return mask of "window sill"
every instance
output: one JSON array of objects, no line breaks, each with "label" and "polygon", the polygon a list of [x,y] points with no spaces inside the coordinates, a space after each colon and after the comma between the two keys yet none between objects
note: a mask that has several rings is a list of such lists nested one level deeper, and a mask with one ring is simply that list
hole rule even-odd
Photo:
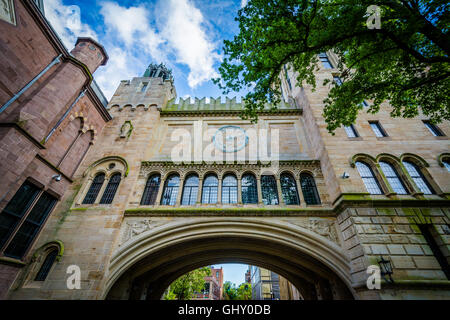
[{"label": "window sill", "polygon": [[377,140],[382,141],[392,141],[392,138],[389,136],[385,136],[387,137],[376,137]]},{"label": "window sill", "polygon": [[14,258],[4,257],[6,256],[1,256],[0,259],[0,264],[12,265],[13,266],[21,268],[25,266],[27,264],[22,261]]},{"label": "window sill", "polygon": [[347,137],[347,140],[350,141],[361,141],[364,139],[361,137]]}]

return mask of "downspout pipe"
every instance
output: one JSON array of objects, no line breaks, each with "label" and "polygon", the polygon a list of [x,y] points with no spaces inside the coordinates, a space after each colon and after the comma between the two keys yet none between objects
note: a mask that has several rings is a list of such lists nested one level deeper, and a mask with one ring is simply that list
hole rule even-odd
[{"label": "downspout pipe", "polygon": [[64,120],[68,115],[73,108],[80,99],[84,96],[87,89],[83,89],[85,90],[81,91],[77,98],[75,100],[64,114],[59,120],[56,124],[52,129],[46,138],[45,137],[44,144],[50,139],[50,138],[59,126]]},{"label": "downspout pipe", "polygon": [[38,80],[46,73],[55,65],[61,62],[61,60],[62,54],[61,54],[55,58],[49,65],[36,76],[24,87],[0,108],[0,113],[1,113],[5,110],[15,101],[26,91]]}]

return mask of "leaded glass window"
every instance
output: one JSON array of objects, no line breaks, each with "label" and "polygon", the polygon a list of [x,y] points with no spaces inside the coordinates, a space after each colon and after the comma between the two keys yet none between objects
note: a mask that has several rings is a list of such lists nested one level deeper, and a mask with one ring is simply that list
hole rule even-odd
[{"label": "leaded glass window", "polygon": [[376,179],[371,168],[366,164],[362,162],[356,162],[356,166],[359,173],[364,183],[367,190],[370,194],[382,194],[382,192],[377,180]]},{"label": "leaded glass window", "polygon": [[58,254],[58,250],[54,247],[47,255],[38,272],[34,280],[37,281],[45,281],[50,271],[50,270],[54,263]]},{"label": "leaded glass window", "polygon": [[196,204],[198,191],[199,180],[198,176],[194,175],[189,175],[191,176],[188,176],[184,183],[184,187],[183,192],[181,205],[192,205]]},{"label": "leaded glass window", "polygon": [[385,176],[392,188],[395,193],[399,194],[407,194],[406,190],[396,171],[392,165],[386,162],[380,161],[379,163],[382,170]]},{"label": "leaded glass window", "polygon": [[319,56],[319,58],[323,65],[325,69],[332,69],[333,67],[326,53],[320,53]]},{"label": "leaded glass window", "polygon": [[305,201],[307,205],[316,205],[320,204],[320,199],[314,179],[310,174],[306,173],[301,173],[300,178],[301,186]]},{"label": "leaded glass window", "polygon": [[257,184],[256,178],[251,174],[245,174],[242,178],[242,185],[241,189],[242,195],[242,200],[243,204],[254,204],[258,203],[258,199]]},{"label": "leaded glass window", "polygon": [[376,122],[369,122],[372,129],[376,136],[377,137],[386,137],[387,135],[383,129],[378,121],[374,121]]},{"label": "leaded glass window", "polygon": [[222,203],[225,204],[232,204],[237,203],[238,195],[238,190],[237,180],[235,176],[231,174],[228,174],[223,178],[222,183]]},{"label": "leaded glass window", "polygon": [[218,197],[218,180],[216,176],[214,175],[208,175],[205,179],[203,183],[202,198],[202,203],[207,204],[213,204],[217,203]]},{"label": "leaded glass window", "polygon": [[274,177],[275,176],[268,175],[264,175],[261,176],[261,180],[262,202],[266,205],[278,205],[279,203],[277,187],[276,181]]},{"label": "leaded glass window", "polygon": [[344,126],[344,128],[346,132],[348,137],[351,138],[358,137],[358,135],[353,125],[349,125],[351,126]]},{"label": "leaded glass window", "polygon": [[402,161],[409,174],[419,189],[425,194],[433,194],[432,188],[431,187],[423,176],[423,175],[417,167],[412,163],[406,161]]},{"label": "leaded glass window", "polygon": [[94,203],[103,184],[105,179],[105,174],[103,173],[99,173],[93,180],[93,181],[83,201],[83,204],[92,204]]},{"label": "leaded glass window", "polygon": [[283,199],[286,205],[296,205],[300,204],[299,198],[298,196],[298,192],[295,180],[292,176],[292,175],[286,173],[282,173],[280,177],[280,181],[281,185]]},{"label": "leaded glass window", "polygon": [[424,120],[423,122],[428,129],[432,134],[434,136],[444,136],[444,135],[438,127],[430,122],[429,120]]},{"label": "leaded glass window", "polygon": [[141,205],[154,205],[156,202],[157,195],[159,190],[160,184],[161,179],[159,174],[155,174],[150,177],[147,181],[141,201]]},{"label": "leaded glass window", "polygon": [[15,229],[18,224],[33,202],[36,198],[40,191],[38,187],[35,186],[28,181],[25,181],[13,197],[6,206],[3,211],[0,215],[0,248],[2,247]]},{"label": "leaded glass window", "polygon": [[117,191],[119,185],[121,180],[121,174],[119,173],[115,173],[109,180],[102,197],[100,201],[100,204],[111,204]]},{"label": "leaded glass window", "polygon": [[48,193],[44,191],[34,206],[5,250],[4,255],[14,258],[21,259],[31,244],[43,224],[56,203],[57,199]]},{"label": "leaded glass window", "polygon": [[162,205],[175,205],[179,188],[180,179],[178,175],[174,174],[175,175],[172,175],[166,180],[164,188],[162,197],[161,202]]}]

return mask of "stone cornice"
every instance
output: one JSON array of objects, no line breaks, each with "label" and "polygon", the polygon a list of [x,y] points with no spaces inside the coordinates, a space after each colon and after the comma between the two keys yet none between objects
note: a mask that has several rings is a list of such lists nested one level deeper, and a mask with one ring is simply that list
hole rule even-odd
[{"label": "stone cornice", "polygon": [[[161,117],[195,117],[218,116],[239,116],[242,112],[242,110],[183,110],[167,111],[163,110],[159,113]],[[302,115],[302,109],[278,109],[276,110],[259,111],[257,115]]]},{"label": "stone cornice", "polygon": [[277,163],[280,165],[316,165],[320,164],[320,160],[281,160],[277,162],[263,162],[258,160],[254,162],[247,161],[237,162],[237,161],[230,163],[229,161],[225,162],[207,162],[203,161],[198,163],[194,162],[182,162],[178,163],[171,161],[143,161],[140,163],[144,166],[161,167],[183,167],[183,168],[191,166],[221,166],[238,167],[251,165],[264,166],[270,167],[272,164]]}]

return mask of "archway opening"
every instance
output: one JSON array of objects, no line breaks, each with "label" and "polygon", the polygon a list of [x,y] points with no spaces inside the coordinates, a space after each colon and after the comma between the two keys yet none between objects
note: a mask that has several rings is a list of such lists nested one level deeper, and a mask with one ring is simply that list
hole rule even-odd
[{"label": "archway opening", "polygon": [[159,300],[171,283],[184,274],[200,267],[209,265],[231,263],[239,263],[256,266],[272,271],[286,279],[299,291],[304,300],[353,299],[351,290],[342,278],[333,270],[320,260],[288,245],[282,245],[274,239],[252,236],[223,234],[219,236],[212,234],[204,234],[200,238],[184,239],[180,237],[175,241],[162,245],[157,249],[142,253],[141,258],[125,270],[121,274],[111,286],[105,299]]}]

